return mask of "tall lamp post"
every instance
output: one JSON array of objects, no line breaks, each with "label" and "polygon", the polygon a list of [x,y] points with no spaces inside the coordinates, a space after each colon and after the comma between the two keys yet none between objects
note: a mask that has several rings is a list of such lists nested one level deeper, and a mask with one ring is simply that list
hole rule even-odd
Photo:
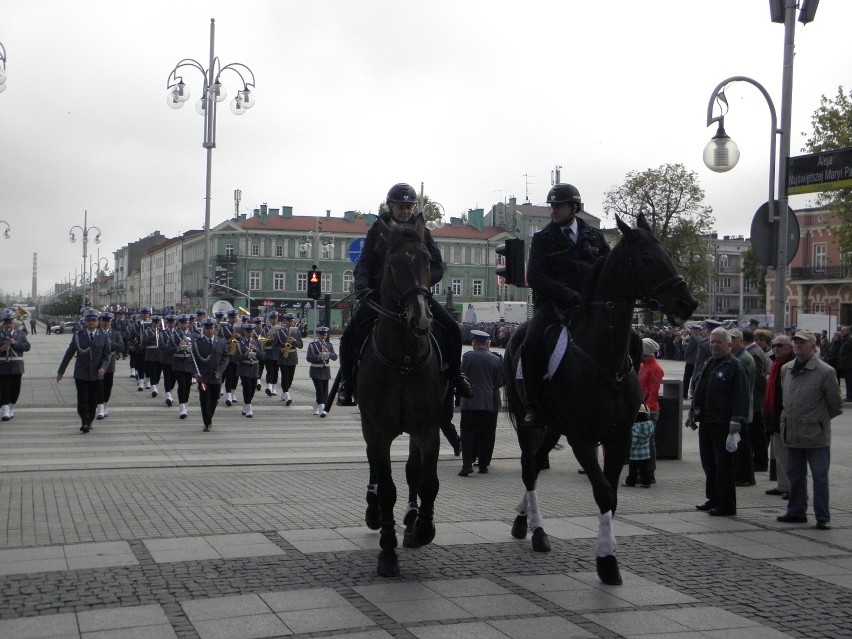
[{"label": "tall lamp post", "polygon": [[8,222],[4,221],[5,220],[0,220],[0,224],[5,225],[5,229],[3,232],[3,237],[6,239],[10,239],[11,235],[11,228]]},{"label": "tall lamp post", "polygon": [[209,66],[205,69],[201,63],[193,59],[183,58],[170,73],[167,83],[167,103],[170,108],[180,109],[189,98],[190,93],[180,74],[180,69],[184,67],[194,68],[201,72],[204,79],[202,96],[196,104],[196,111],[204,117],[204,137],[202,146],[207,150],[203,263],[204,272],[203,285],[203,308],[209,309],[209,292],[211,275],[210,262],[210,222],[212,161],[212,151],[216,146],[216,124],[217,104],[225,100],[228,92],[219,80],[223,72],[229,70],[236,74],[242,83],[242,89],[238,90],[230,105],[230,111],[236,115],[241,115],[255,104],[254,90],[255,78],[250,68],[241,63],[222,64],[218,57],[214,57],[215,20],[211,18],[210,33]]},{"label": "tall lamp post", "polygon": [[5,48],[0,41],[0,93],[6,90],[6,82],[7,78],[6,69],[6,63],[7,57]]},{"label": "tall lamp post", "polygon": [[[109,269],[108,260],[106,257],[99,257],[97,261],[90,263],[90,272],[92,277],[91,284],[91,296],[92,304],[94,307],[96,300],[96,284],[98,275],[102,270],[105,271]],[[103,269],[101,269],[101,263],[103,263]]]},{"label": "tall lamp post", "polygon": [[[770,14],[773,22],[783,23],[785,27],[782,86],[781,127],[777,126],[775,107],[766,89],[759,82],[744,76],[734,76],[721,82],[711,95],[708,105],[707,126],[719,122],[717,133],[704,149],[704,162],[712,171],[723,172],[731,170],[739,160],[739,150],[724,130],[724,112],[713,118],[714,101],[727,110],[727,100],[723,91],[729,84],[742,81],[755,86],[763,95],[770,109],[771,130],[768,212],[768,221],[775,226],[776,245],[774,331],[783,331],[785,327],[785,278],[788,261],[787,244],[789,228],[786,186],[787,178],[787,166],[790,154],[794,38],[797,0],[770,0]],[[811,22],[814,18],[819,0],[801,0],[801,8],[798,20],[804,24]],[[781,156],[778,162],[777,189],[775,179],[776,155],[776,135],[780,138]],[[776,194],[778,206],[776,211]]]},{"label": "tall lamp post", "polygon": [[88,243],[89,231],[94,230],[97,232],[93,242],[100,243],[101,231],[97,226],[87,226],[87,211],[84,209],[84,223],[82,227],[78,225],[72,226],[69,230],[69,239],[73,244],[76,240],[75,229],[78,229],[82,235],[82,250],[83,254],[82,271],[83,306],[87,306],[86,301],[86,290],[88,286],[89,278],[86,277],[86,271],[88,263]]}]

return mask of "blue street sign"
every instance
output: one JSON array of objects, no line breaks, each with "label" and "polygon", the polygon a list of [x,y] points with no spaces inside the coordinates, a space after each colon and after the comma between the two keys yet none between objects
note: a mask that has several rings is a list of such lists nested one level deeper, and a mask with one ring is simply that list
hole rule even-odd
[{"label": "blue street sign", "polygon": [[363,247],[365,240],[363,236],[352,241],[349,246],[348,251],[348,257],[353,263],[357,263],[363,249]]}]

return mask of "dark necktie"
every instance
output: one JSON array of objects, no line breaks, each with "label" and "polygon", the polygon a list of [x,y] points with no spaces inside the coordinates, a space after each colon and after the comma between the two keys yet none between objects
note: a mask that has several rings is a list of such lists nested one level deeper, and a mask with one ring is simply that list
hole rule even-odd
[{"label": "dark necktie", "polygon": [[89,332],[91,333],[89,333],[90,342],[93,342],[94,340],[94,333]]},{"label": "dark necktie", "polygon": [[565,236],[567,240],[575,244],[575,240],[573,230],[570,226],[566,226],[563,230]]}]

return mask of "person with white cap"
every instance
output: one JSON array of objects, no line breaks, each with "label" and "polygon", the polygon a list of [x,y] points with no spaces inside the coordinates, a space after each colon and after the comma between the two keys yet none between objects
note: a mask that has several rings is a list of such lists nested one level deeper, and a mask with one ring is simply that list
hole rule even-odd
[{"label": "person with white cap", "polygon": [[478,459],[480,475],[487,473],[492,458],[495,441],[498,412],[501,406],[499,389],[503,386],[503,380],[501,359],[489,351],[491,337],[487,332],[479,330],[470,330],[472,349],[462,355],[461,370],[470,381],[473,389],[473,398],[462,397],[460,402],[461,416],[460,422],[461,438],[462,466],[459,476],[466,476],[471,474],[474,456]]},{"label": "person with white cap", "polygon": [[329,327],[318,326],[315,330],[316,339],[308,345],[306,359],[310,364],[309,376],[314,383],[316,403],[313,414],[324,418],[327,414],[324,407],[328,397],[329,381],[331,377],[329,365],[329,361],[336,361],[338,356],[333,347],[327,340]]},{"label": "person with white cap", "polygon": [[780,368],[783,403],[780,424],[782,438],[787,448],[787,473],[791,484],[786,513],[776,518],[781,523],[807,523],[807,470],[810,469],[813,485],[813,503],[817,530],[830,530],[829,489],[828,477],[830,462],[831,420],[842,413],[843,400],[836,374],[830,366],[815,356],[816,339],[812,332],[800,330],[792,338],[795,358]]}]

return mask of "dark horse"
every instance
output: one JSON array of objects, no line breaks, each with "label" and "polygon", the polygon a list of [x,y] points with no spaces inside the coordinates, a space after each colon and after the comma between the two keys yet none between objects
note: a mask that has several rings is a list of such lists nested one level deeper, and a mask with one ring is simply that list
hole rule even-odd
[{"label": "dark horse", "polygon": [[434,537],[433,509],[439,486],[437,471],[440,425],[448,418],[448,381],[442,373],[430,332],[432,315],[429,309],[430,255],[423,241],[425,227],[422,217],[413,225],[396,226],[392,231],[381,219],[377,221],[387,250],[381,283],[381,306],[367,300],[380,315],[362,351],[356,385],[363,434],[367,447],[371,485],[367,495],[366,524],[373,529],[380,528],[380,549],[377,572],[380,576],[398,576],[397,539],[393,511],[397,496],[391,470],[390,450],[392,441],[402,433],[409,434],[409,455],[405,474],[409,487],[409,503],[405,518],[404,546],[414,548],[429,544]]},{"label": "dark horse", "polygon": [[[642,306],[665,312],[670,322],[677,325],[689,318],[697,305],[681,277],[676,273],[670,256],[652,233],[644,216],[639,214],[635,230],[616,217],[622,238],[612,250],[597,263],[582,306],[576,309],[569,324],[571,343],[549,380],[540,389],[543,410],[548,419],[548,429],[557,429],[567,440],[592,486],[595,501],[600,511],[596,553],[598,577],[606,584],[622,584],[615,553],[616,540],[612,529],[612,516],[616,509],[619,478],[629,453],[631,438],[630,432],[641,400],[638,378],[628,356],[633,312],[638,299]],[[523,427],[525,410],[520,379],[514,384],[507,384],[508,405],[521,448],[522,478],[526,489],[511,533],[517,538],[525,538],[528,528],[533,530],[533,549],[548,552],[550,547],[537,504],[536,482],[539,470],[536,465],[535,454],[546,435],[544,430]],[[515,379],[525,329],[523,325],[511,338],[504,357],[507,379]],[[559,337],[558,329],[547,332],[545,351],[550,352]],[[601,470],[596,451],[599,442],[604,450],[604,464]]]}]

